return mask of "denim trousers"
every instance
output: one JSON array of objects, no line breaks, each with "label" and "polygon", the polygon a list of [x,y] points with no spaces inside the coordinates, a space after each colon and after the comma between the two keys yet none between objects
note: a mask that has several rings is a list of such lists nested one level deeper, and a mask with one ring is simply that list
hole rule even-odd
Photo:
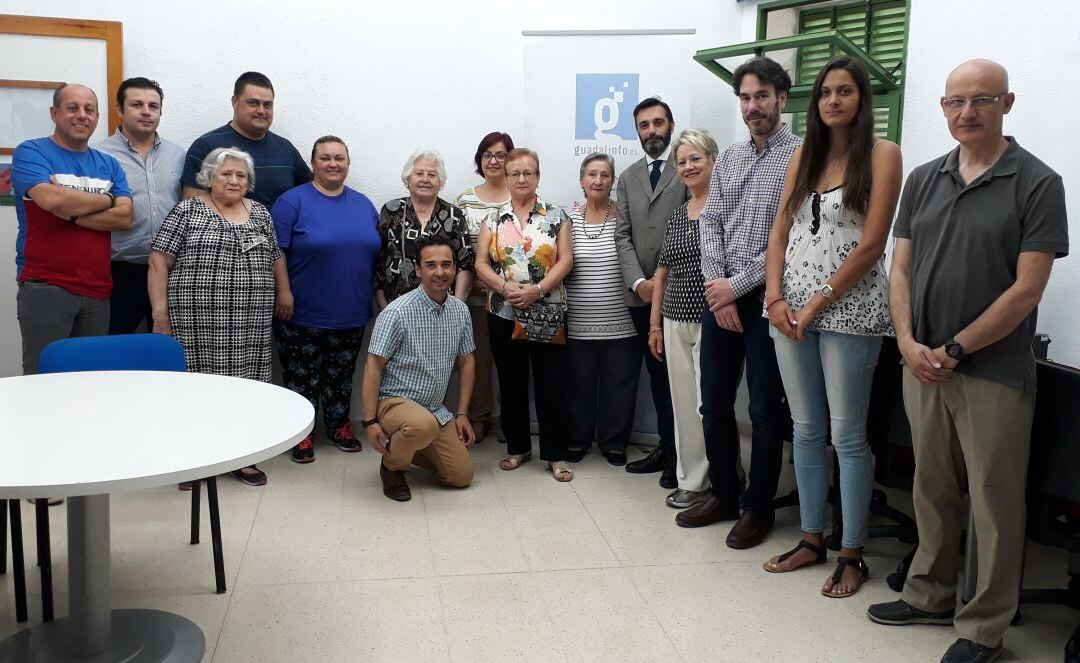
[{"label": "denim trousers", "polygon": [[873,379],[881,344],[881,336],[865,336],[829,331],[806,331],[803,340],[791,340],[770,326],[770,334],[774,340],[777,359],[793,420],[795,469],[798,488],[802,531],[809,533],[823,533],[832,464],[826,442],[830,437],[838,459],[843,526],[842,546],[849,548],[861,548],[866,540],[869,505],[873,487],[873,461],[867,437],[867,416]]}]

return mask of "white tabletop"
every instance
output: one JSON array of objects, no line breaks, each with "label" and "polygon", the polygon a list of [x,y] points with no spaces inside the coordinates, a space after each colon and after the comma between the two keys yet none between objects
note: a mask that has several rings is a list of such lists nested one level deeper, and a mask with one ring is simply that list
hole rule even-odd
[{"label": "white tabletop", "polygon": [[34,375],[0,379],[0,498],[80,496],[159,486],[208,477],[268,459],[297,444],[313,427],[314,410],[306,399],[282,387],[244,379],[194,373],[121,371]]}]

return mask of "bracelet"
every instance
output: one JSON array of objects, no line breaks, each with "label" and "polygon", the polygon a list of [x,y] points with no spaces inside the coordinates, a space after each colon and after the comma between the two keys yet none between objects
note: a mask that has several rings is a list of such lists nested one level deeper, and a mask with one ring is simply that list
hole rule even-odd
[{"label": "bracelet", "polygon": [[780,296],[767,303],[766,307],[766,311],[768,311],[771,307],[773,305],[779,302],[784,300],[784,296]]},{"label": "bracelet", "polygon": [[114,208],[116,203],[116,199],[115,195],[110,192],[106,191],[102,192],[110,198],[110,204],[109,209]]},{"label": "bracelet", "polygon": [[662,333],[663,329],[661,327],[657,327],[649,330],[649,335],[650,335],[654,333]]},{"label": "bracelet", "polygon": [[466,416],[467,418],[468,414],[469,413],[465,412],[459,412],[454,415],[457,417]]},{"label": "bracelet", "polygon": [[542,298],[546,295],[540,283],[538,283],[534,285],[537,289],[539,293],[539,297]]}]

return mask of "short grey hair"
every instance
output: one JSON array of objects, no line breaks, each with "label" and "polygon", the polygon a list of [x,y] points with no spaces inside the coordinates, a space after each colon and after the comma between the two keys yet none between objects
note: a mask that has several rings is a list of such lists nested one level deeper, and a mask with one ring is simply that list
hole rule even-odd
[{"label": "short grey hair", "polygon": [[677,153],[680,146],[685,145],[695,148],[709,159],[715,160],[719,153],[719,149],[717,143],[708,130],[704,129],[688,129],[681,132],[672,147],[672,158],[677,160]]},{"label": "short grey hair", "polygon": [[203,161],[195,180],[197,184],[205,189],[209,189],[211,180],[223,164],[225,160],[230,158],[243,162],[248,173],[247,191],[252,192],[255,187],[255,172],[253,159],[248,153],[233,147],[213,149]]},{"label": "short grey hair", "polygon": [[615,161],[610,155],[600,152],[595,152],[585,157],[581,164],[579,172],[579,180],[583,178],[587,169],[588,165],[594,161],[604,161],[609,169],[613,180],[615,176]]},{"label": "short grey hair", "polygon": [[408,186],[408,179],[412,172],[418,160],[425,159],[431,159],[436,162],[440,186],[439,187],[440,191],[445,185],[447,180],[447,176],[444,159],[439,152],[431,148],[421,148],[412,153],[406,162],[402,170],[401,179],[404,185]]}]

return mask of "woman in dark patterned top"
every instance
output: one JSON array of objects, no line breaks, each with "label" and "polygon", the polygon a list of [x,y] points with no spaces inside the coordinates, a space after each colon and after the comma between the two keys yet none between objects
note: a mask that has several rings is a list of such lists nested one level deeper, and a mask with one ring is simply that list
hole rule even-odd
[{"label": "woman in dark patterned top", "polygon": [[707,307],[701,265],[699,235],[699,216],[708,196],[713,165],[718,152],[717,144],[708,131],[692,129],[681,133],[672,148],[672,157],[678,172],[691,194],[691,199],[672,213],[669,219],[654,278],[655,291],[663,295],[652,300],[649,336],[649,350],[657,360],[666,361],[675,416],[676,474],[679,487],[666,497],[668,506],[686,508],[705,500],[710,495],[704,434],[699,410],[701,403],[700,376],[701,315]]},{"label": "woman in dark patterned top", "polygon": [[[149,267],[148,285],[153,314],[153,332],[173,335],[184,347],[188,371],[244,378],[269,382],[271,377],[272,316],[291,316],[293,304],[286,271],[278,246],[270,214],[262,204],[244,198],[254,187],[254,164],[249,154],[233,148],[217,148],[208,154],[195,181],[207,189],[179,203],[168,215],[153,241]],[[267,476],[254,466],[235,471],[233,475],[249,485],[265,485]]]},{"label": "woman in dark patterned top", "polygon": [[465,300],[470,293],[474,267],[474,253],[470,243],[467,217],[459,208],[437,196],[446,181],[446,172],[442,156],[434,150],[422,149],[413,153],[405,164],[401,177],[409,192],[408,196],[388,201],[380,211],[378,225],[382,246],[376,258],[375,277],[375,299],[379,311],[396,298],[418,287],[420,283],[415,270],[418,240],[423,236],[440,235],[446,238],[456,256],[459,269],[452,291],[459,299]]},{"label": "woman in dark patterned top", "polygon": [[855,594],[870,575],[862,556],[873,484],[874,469],[866,431],[870,393],[883,335],[892,335],[884,252],[901,186],[901,155],[897,144],[874,138],[873,92],[867,72],[859,60],[844,56],[829,61],[816,77],[807,111],[806,141],[791,157],[782,198],[766,251],[766,313],[794,423],[793,450],[803,536],[794,549],[765,562],[764,570],[778,574],[826,560],[823,533],[833,461],[825,442],[830,439],[838,461],[844,527],[837,567],[820,589],[826,597],[841,598]]}]

